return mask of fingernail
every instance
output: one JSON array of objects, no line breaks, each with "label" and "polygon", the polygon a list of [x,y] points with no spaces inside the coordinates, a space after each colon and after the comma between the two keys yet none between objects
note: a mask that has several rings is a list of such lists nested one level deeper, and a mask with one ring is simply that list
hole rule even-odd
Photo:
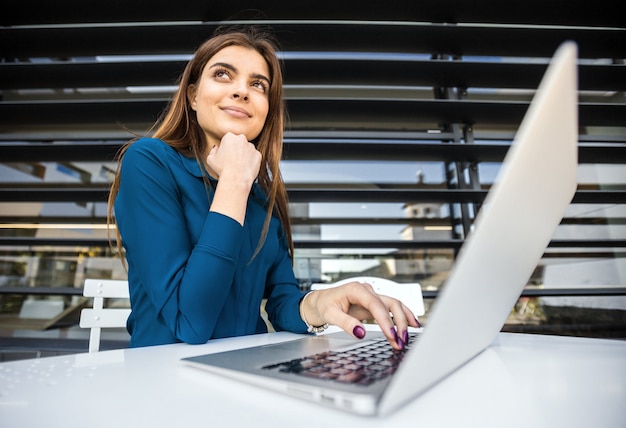
[{"label": "fingernail", "polygon": [[401,338],[399,338],[395,329],[396,328],[392,328],[391,331],[395,341],[399,345],[400,349],[404,349],[405,345],[405,344]]},{"label": "fingernail", "polygon": [[408,344],[409,342],[409,338],[408,331],[406,330],[404,330],[402,336],[403,336],[403,340],[405,344]]},{"label": "fingernail", "polygon": [[415,321],[419,329],[420,327],[421,329],[421,324],[417,318],[415,318]]},{"label": "fingernail", "polygon": [[398,338],[397,341],[398,344],[401,350],[405,349],[405,343],[402,339]]},{"label": "fingernail", "polygon": [[354,327],[353,331],[353,335],[358,338],[361,339],[363,339],[364,338],[366,333],[363,327],[359,325],[358,325]]}]

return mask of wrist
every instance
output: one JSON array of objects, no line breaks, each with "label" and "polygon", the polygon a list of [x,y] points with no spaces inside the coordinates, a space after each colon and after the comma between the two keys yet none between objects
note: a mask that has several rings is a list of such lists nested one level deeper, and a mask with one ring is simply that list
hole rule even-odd
[{"label": "wrist", "polygon": [[227,182],[230,186],[246,188],[249,190],[252,186],[258,175],[259,171],[249,170],[243,167],[235,165],[229,165],[221,171],[218,181],[222,181]]},{"label": "wrist", "polygon": [[217,187],[221,186],[226,189],[230,192],[241,193],[247,195],[252,187],[254,180],[241,174],[231,173],[224,173],[218,177],[218,182]]},{"label": "wrist", "polygon": [[320,320],[319,317],[312,317],[310,321],[306,314],[312,314],[311,306],[315,307],[314,301],[317,296],[312,295],[316,292],[312,291],[304,296],[301,300],[299,306],[300,315],[307,327],[307,331],[311,333],[320,333],[328,328],[328,323],[324,322],[324,320]]}]

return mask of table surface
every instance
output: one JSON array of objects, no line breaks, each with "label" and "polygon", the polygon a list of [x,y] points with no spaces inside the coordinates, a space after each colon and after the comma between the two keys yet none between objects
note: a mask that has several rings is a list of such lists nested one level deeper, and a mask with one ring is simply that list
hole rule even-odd
[{"label": "table surface", "polygon": [[626,427],[626,341],[507,333],[500,333],[490,347],[454,373],[394,413],[384,417],[366,417],[353,415],[230,380],[186,366],[179,361],[184,357],[294,339],[301,336],[283,332],[210,341],[204,345],[180,344],[79,354],[0,363],[0,427],[164,427],[227,426],[248,427],[384,427],[388,426],[453,427]]}]

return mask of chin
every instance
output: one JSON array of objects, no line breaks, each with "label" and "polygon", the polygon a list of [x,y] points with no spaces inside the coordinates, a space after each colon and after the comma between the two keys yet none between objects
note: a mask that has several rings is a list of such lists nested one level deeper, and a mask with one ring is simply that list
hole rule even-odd
[{"label": "chin", "polygon": [[224,134],[226,134],[226,132],[230,132],[236,135],[244,135],[249,142],[253,142],[260,134],[261,133],[255,133],[247,132],[246,130],[242,130],[232,129],[230,130],[225,132]]}]

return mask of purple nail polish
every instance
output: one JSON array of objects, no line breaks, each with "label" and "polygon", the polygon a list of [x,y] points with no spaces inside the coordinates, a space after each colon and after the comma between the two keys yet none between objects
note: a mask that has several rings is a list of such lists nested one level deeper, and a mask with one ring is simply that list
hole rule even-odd
[{"label": "purple nail polish", "polygon": [[397,341],[398,344],[401,350],[405,349],[405,343],[402,339],[398,338]]},{"label": "purple nail polish", "polygon": [[393,336],[395,341],[397,342],[398,340],[399,339],[396,331],[395,328],[391,328],[391,332]]},{"label": "purple nail polish", "polygon": [[403,336],[403,340],[405,344],[408,344],[409,342],[409,338],[408,331],[406,330],[404,330],[402,336]]},{"label": "purple nail polish", "polygon": [[354,327],[353,331],[353,335],[358,338],[361,339],[363,339],[364,338],[366,333],[364,328],[362,326],[358,325]]},{"label": "purple nail polish", "polygon": [[394,327],[393,329],[392,327],[391,331],[395,341],[399,345],[400,349],[404,349],[405,345],[405,344],[401,338],[398,335]]},{"label": "purple nail polish", "polygon": [[415,318],[415,322],[416,322],[418,328],[421,328],[421,324],[417,318]]}]

